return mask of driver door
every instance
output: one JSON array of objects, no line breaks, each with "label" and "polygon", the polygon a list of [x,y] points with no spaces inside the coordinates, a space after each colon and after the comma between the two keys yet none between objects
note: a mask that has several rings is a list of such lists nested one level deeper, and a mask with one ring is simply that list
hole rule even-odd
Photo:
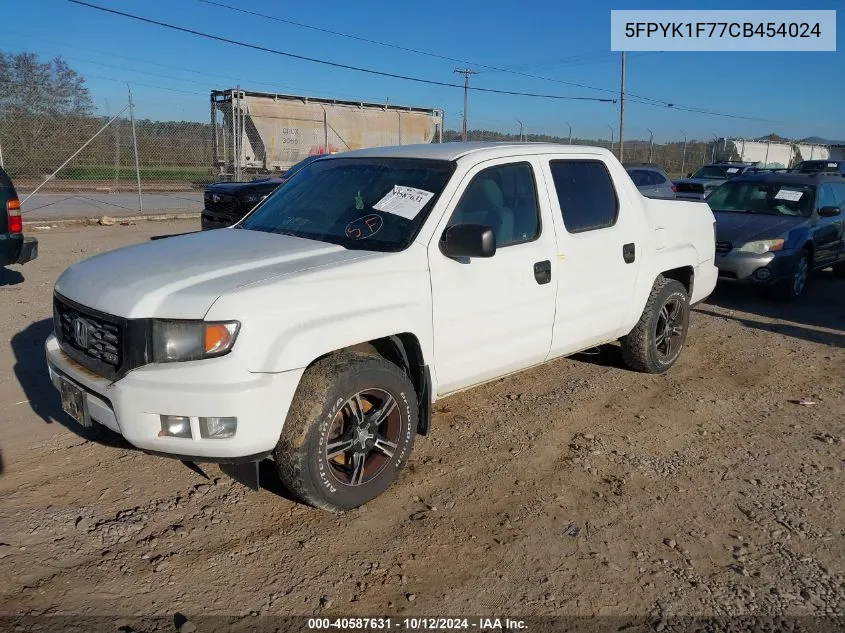
[{"label": "driver door", "polygon": [[[439,225],[428,247],[433,309],[434,357],[439,396],[543,362],[549,353],[554,322],[557,282],[551,277],[556,245],[547,197],[538,196],[537,178],[541,176],[532,156],[489,161],[477,166],[466,175],[450,209]],[[492,228],[496,236],[497,251],[493,257],[450,259],[438,249],[441,237],[446,227],[461,223],[483,224]]]}]

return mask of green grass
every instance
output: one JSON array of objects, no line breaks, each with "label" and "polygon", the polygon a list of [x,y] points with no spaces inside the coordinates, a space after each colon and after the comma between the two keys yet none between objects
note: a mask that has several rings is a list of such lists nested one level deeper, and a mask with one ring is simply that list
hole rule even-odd
[{"label": "green grass", "polygon": [[[135,168],[129,166],[121,167],[117,170],[113,166],[72,166],[61,170],[55,178],[66,180],[77,180],[106,181],[115,179],[117,173],[117,178],[121,180],[134,180],[136,176]],[[163,180],[184,181],[207,180],[211,179],[211,168],[195,167],[147,167],[141,166],[140,171],[141,180]]]}]

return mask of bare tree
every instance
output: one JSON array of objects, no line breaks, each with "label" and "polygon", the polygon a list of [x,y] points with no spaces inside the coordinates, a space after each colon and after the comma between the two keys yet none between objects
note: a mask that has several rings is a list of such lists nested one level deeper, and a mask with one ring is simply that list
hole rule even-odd
[{"label": "bare tree", "polygon": [[33,53],[0,53],[0,129],[7,162],[17,174],[33,175],[55,164],[60,152],[83,138],[93,123],[93,103],[84,79],[61,58],[43,62]]}]

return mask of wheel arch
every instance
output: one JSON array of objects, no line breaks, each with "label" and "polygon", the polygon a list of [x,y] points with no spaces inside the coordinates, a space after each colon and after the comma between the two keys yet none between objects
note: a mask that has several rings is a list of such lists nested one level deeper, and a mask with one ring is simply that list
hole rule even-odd
[{"label": "wheel arch", "polygon": [[430,435],[431,419],[432,388],[430,370],[426,363],[419,338],[411,332],[403,332],[365,341],[327,352],[312,361],[308,367],[327,357],[342,353],[355,352],[379,357],[395,365],[406,374],[413,384],[419,405],[418,427],[417,434],[424,436]]}]

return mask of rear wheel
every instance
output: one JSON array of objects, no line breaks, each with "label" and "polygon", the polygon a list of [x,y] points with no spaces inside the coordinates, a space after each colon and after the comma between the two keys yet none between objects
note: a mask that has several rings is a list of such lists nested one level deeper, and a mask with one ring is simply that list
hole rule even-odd
[{"label": "rear wheel", "polygon": [[811,268],[811,256],[805,249],[799,255],[794,263],[788,278],[781,281],[774,287],[775,294],[778,298],[788,301],[796,301],[800,299],[805,295],[810,278]]},{"label": "rear wheel", "polygon": [[298,388],[274,455],[279,475],[283,483],[302,500],[318,508],[337,512],[352,509],[367,503],[389,488],[404,466],[412,450],[417,428],[418,406],[413,386],[407,376],[397,367],[381,358],[359,353],[347,353],[318,361],[305,372]]},{"label": "rear wheel", "polygon": [[678,281],[659,276],[655,282],[640,320],[631,332],[621,340],[623,359],[628,366],[638,371],[657,374],[664,373],[674,365],[680,354],[686,339],[689,321],[689,298],[686,288]]}]

